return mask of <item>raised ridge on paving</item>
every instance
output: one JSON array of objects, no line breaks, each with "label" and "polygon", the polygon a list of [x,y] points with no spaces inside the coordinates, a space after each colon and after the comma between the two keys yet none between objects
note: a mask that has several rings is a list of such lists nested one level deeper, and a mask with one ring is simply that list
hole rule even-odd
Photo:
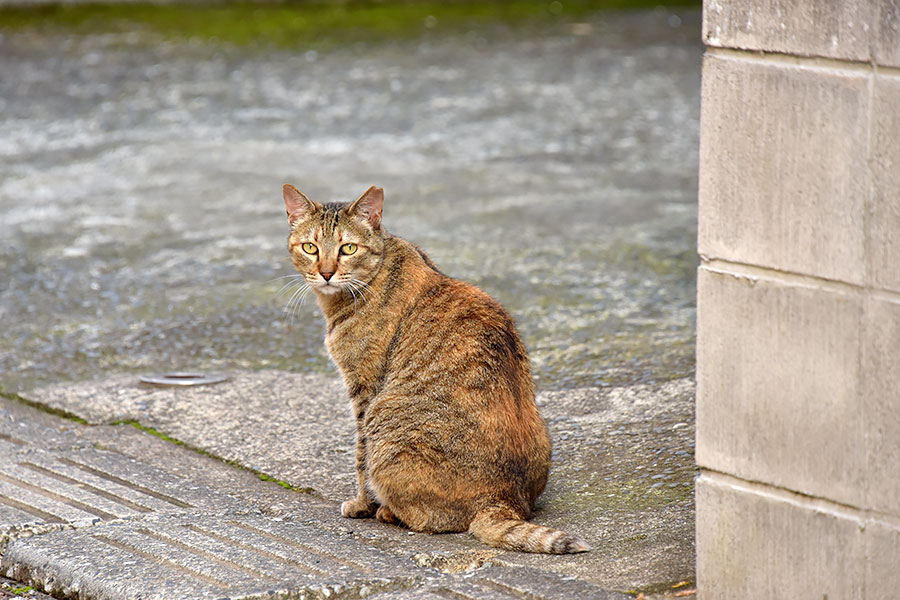
[{"label": "raised ridge on paving", "polygon": [[18,540],[9,545],[1,564],[6,575],[36,584],[49,593],[102,598],[172,598],[174,588],[179,598],[263,597],[275,591],[327,595],[341,593],[362,596],[388,586],[407,586],[417,578],[414,563],[305,523],[256,514],[251,515],[191,512],[177,514],[150,514],[135,518],[102,523],[92,527],[62,531]]},{"label": "raised ridge on paving", "polygon": [[176,477],[158,468],[114,452],[98,450],[71,434],[61,433],[53,428],[19,421],[0,421],[0,552],[8,540],[31,527],[52,524],[82,527],[103,521],[156,512],[181,512],[188,509],[210,509],[239,510],[243,505],[232,497],[199,484]]}]

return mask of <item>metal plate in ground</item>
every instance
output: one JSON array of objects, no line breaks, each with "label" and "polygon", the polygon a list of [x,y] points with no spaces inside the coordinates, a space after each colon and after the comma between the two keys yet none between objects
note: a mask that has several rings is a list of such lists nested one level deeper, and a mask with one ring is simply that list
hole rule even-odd
[{"label": "metal plate in ground", "polygon": [[140,377],[141,382],[149,384],[167,386],[186,386],[209,385],[226,381],[228,377],[221,374],[207,374],[196,372],[173,372],[173,373],[149,375]]}]

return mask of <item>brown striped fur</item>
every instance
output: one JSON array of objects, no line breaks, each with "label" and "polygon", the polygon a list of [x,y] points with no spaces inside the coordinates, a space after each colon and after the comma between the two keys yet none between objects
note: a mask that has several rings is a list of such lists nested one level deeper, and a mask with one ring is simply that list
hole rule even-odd
[{"label": "brown striped fur", "polygon": [[[419,248],[384,231],[381,226],[383,190],[373,187],[352,204],[312,202],[291,185],[284,185],[284,198],[291,226],[288,244],[294,265],[314,290],[326,321],[326,345],[348,388],[357,425],[357,496],[342,503],[342,515],[354,518],[370,517],[429,533],[468,531],[490,546],[529,552],[572,553],[590,549],[580,538],[526,522],[548,478],[551,440],[536,407],[528,356],[509,314],[480,289],[442,274]],[[305,244],[315,244],[316,253],[304,251]]]}]

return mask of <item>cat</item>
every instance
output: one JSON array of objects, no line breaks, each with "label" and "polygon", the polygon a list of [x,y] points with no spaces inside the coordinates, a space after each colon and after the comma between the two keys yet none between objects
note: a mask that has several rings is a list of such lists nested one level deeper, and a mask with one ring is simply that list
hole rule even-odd
[{"label": "cat", "polygon": [[314,203],[292,185],[285,184],[282,191],[290,226],[288,245],[293,264],[314,292],[326,322],[326,347],[341,372],[350,397],[357,430],[357,495],[341,504],[343,517],[376,519],[428,533],[467,531],[488,545],[509,550],[559,554],[589,551],[583,539],[526,521],[545,486],[549,470],[551,447],[546,426],[536,407],[528,355],[511,318],[499,304],[480,289],[444,275],[420,248],[382,229],[383,190],[373,186],[352,203]]}]

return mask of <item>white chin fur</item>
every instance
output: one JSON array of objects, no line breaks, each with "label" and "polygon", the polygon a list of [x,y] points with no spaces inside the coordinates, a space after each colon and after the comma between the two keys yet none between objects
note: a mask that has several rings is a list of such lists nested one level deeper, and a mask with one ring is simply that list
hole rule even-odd
[{"label": "white chin fur", "polygon": [[341,291],[341,288],[330,284],[324,285],[314,288],[317,292],[330,295]]}]

